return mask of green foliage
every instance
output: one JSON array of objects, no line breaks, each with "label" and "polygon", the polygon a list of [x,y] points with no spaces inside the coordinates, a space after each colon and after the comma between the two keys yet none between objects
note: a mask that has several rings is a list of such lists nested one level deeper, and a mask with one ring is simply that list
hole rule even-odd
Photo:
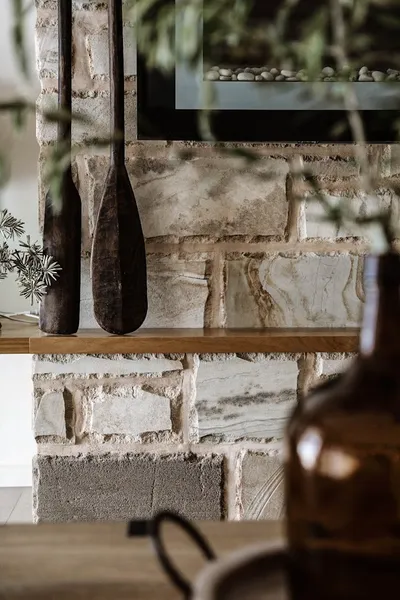
[{"label": "green foliage", "polygon": [[26,44],[25,23],[25,18],[29,10],[30,10],[34,7],[34,3],[32,1],[16,0],[12,0],[13,16],[12,38],[15,51],[22,73],[27,77],[29,77],[29,73],[28,64]]},{"label": "green foliage", "polygon": [[0,236],[4,240],[0,247],[0,279],[4,279],[10,273],[16,273],[21,296],[28,299],[33,303],[34,300],[40,301],[46,293],[49,286],[59,277],[60,265],[50,256],[44,255],[42,247],[38,243],[31,244],[29,238],[25,241],[20,240],[18,249],[11,249],[5,240],[13,240],[22,236],[24,232],[24,223],[11,215],[6,209],[0,212]]}]

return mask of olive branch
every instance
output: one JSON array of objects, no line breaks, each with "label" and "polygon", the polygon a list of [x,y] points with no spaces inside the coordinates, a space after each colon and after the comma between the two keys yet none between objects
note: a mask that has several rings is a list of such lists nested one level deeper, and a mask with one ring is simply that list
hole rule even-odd
[{"label": "olive branch", "polygon": [[[38,243],[31,243],[28,236],[25,241],[20,239],[24,233],[24,223],[16,218],[5,209],[0,212],[0,237],[4,240],[0,245],[0,280],[6,278],[9,273],[16,273],[16,279],[19,286],[21,296],[32,301],[40,301],[46,293],[48,288],[58,279],[61,267],[52,257],[43,253],[43,249]],[[19,245],[18,249],[12,249],[6,241],[19,238]]]}]

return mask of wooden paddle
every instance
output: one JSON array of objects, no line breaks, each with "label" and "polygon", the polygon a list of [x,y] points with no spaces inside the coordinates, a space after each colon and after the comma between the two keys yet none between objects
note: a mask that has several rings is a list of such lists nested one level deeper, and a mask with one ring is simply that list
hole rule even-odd
[{"label": "wooden paddle", "polygon": [[[44,221],[43,244],[44,252],[52,256],[58,261],[62,268],[59,279],[50,287],[40,306],[40,329],[46,333],[55,334],[75,334],[79,327],[80,297],[81,243],[81,200],[72,179],[70,166],[63,175],[61,190],[61,205],[60,210],[55,210],[52,196],[49,191],[46,197]],[[58,106],[66,113],[71,113],[72,105],[72,4],[71,0],[59,0],[58,4],[59,34],[59,53]],[[71,150],[71,121],[60,121],[58,127],[58,145],[65,145],[67,152]]]},{"label": "wooden paddle", "polygon": [[107,175],[104,191],[98,215],[92,250],[92,283],[95,317],[100,326],[109,333],[124,334],[135,331],[142,325],[147,313],[147,289],[145,244],[139,215],[134,195],[125,165],[125,135],[123,31],[122,14],[122,0],[109,0],[110,83],[111,89],[111,129],[114,136],[111,152],[111,165]]}]

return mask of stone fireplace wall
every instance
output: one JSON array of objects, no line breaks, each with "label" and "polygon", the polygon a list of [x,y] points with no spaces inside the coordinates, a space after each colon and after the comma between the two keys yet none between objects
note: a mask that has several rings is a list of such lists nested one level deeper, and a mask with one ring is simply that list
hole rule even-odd
[{"label": "stone fireplace wall", "polygon": [[35,418],[34,428],[39,450],[34,465],[34,513],[37,521],[125,519],[149,517],[157,509],[172,508],[194,519],[240,519],[279,518],[283,510],[283,485],[280,455],[283,430],[288,415],[305,389],[345,368],[352,357],[343,355],[242,354],[238,355],[159,355],[39,356],[34,360]]},{"label": "stone fireplace wall", "polygon": [[[34,425],[38,451],[34,466],[35,512],[37,521],[111,519],[146,516],[159,507],[175,508],[193,518],[267,518],[282,514],[282,482],[279,458],[282,432],[288,412],[309,385],[342,369],[348,357],[341,355],[268,355],[68,356],[35,357]],[[271,181],[256,179],[247,166],[202,144],[136,142],[136,66],[133,28],[126,22],[126,87],[127,165],[138,202],[147,243],[149,274],[149,314],[144,327],[349,327],[357,325],[363,299],[362,272],[365,242],[314,219],[318,209],[311,203],[301,206],[296,202],[294,184],[288,171],[291,159],[301,156],[329,194],[346,196],[364,214],[373,208],[357,188],[357,170],[351,146],[254,145],[262,157],[257,168],[275,175]],[[74,5],[74,110],[90,116],[94,124],[74,125],[74,140],[80,147],[73,169],[83,202],[82,262],[83,270],[81,327],[96,327],[92,312],[89,262],[94,223],[108,162],[107,152],[85,147],[88,138],[108,132],[109,120],[107,24],[107,2],[75,0]],[[37,0],[37,60],[42,89],[38,105],[47,106],[57,98],[57,1]],[[377,146],[369,148],[373,167],[382,178],[380,203],[397,207],[385,179],[399,175],[397,147]],[[41,172],[56,135],[55,129],[38,119],[37,134],[41,149]],[[39,213],[42,220],[45,188],[41,181]],[[176,151],[188,148],[193,154],[182,162]]]}]

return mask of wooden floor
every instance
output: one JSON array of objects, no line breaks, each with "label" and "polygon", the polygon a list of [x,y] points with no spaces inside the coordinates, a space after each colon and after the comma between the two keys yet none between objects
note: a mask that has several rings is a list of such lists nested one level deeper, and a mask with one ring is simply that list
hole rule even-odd
[{"label": "wooden floor", "polygon": [[0,488],[0,525],[13,524],[32,523],[32,488]]}]

